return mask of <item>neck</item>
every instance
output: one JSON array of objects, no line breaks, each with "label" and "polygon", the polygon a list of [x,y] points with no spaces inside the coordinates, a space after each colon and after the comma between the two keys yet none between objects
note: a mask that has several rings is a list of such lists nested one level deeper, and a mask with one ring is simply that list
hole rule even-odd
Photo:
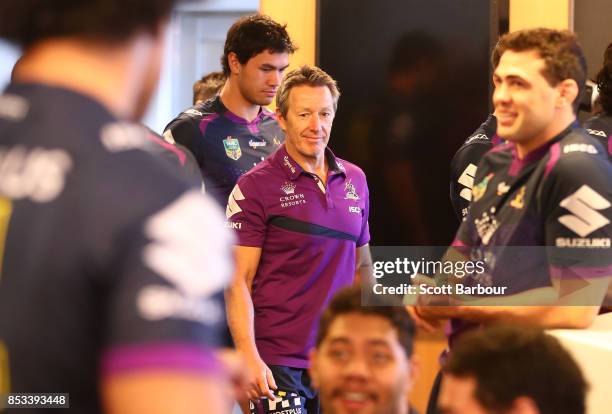
[{"label": "neck", "polygon": [[523,159],[527,154],[543,145],[554,138],[563,131],[577,119],[570,107],[570,111],[565,111],[558,116],[556,120],[552,122],[536,136],[528,141],[516,143],[517,153],[519,159]]},{"label": "neck", "polygon": [[25,52],[14,75],[16,81],[40,83],[69,89],[90,97],[99,102],[118,118],[132,120],[136,117],[137,109],[141,95],[141,87],[145,74],[147,53],[152,46],[151,39],[145,36],[139,36],[128,44],[120,46],[113,46],[71,38],[59,38],[47,40],[34,45]]},{"label": "neck", "polygon": [[287,152],[290,156],[304,171],[317,175],[324,182],[326,181],[328,168],[328,163],[326,159],[325,154],[319,154],[314,157],[306,157],[302,155],[296,150],[293,147],[286,145]]},{"label": "neck", "polygon": [[220,94],[221,100],[226,108],[236,115],[250,122],[256,118],[261,109],[260,105],[253,104],[245,99],[240,90],[234,75],[230,74],[230,75]]}]

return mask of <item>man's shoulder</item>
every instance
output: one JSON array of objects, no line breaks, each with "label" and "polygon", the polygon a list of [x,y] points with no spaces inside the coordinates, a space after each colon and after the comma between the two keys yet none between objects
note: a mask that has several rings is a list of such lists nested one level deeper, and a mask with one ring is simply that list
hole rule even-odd
[{"label": "man's shoulder", "polygon": [[584,123],[584,127],[589,134],[596,137],[601,138],[607,138],[612,136],[612,116],[604,114],[600,114],[590,118]]},{"label": "man's shoulder", "polygon": [[366,180],[366,175],[364,171],[357,165],[347,160],[336,157],[335,161],[339,169],[344,171],[348,176],[353,176],[363,178],[363,180]]},{"label": "man's shoulder", "polygon": [[165,130],[176,128],[179,125],[190,124],[196,126],[203,120],[218,117],[221,112],[219,106],[214,99],[211,99],[190,107],[183,111],[170,122],[165,128]]}]

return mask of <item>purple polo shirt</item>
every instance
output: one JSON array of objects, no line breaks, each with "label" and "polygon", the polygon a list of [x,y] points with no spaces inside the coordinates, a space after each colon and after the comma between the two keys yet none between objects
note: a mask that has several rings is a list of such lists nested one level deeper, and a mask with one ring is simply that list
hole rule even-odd
[{"label": "purple polo shirt", "polygon": [[330,150],[325,149],[329,168],[326,186],[314,175],[304,171],[288,154],[283,144],[272,156],[259,164],[239,179],[229,198],[226,214],[229,226],[236,231],[239,246],[262,247],[261,259],[252,286],[255,338],[259,354],[267,364],[303,368],[309,367],[307,353],[314,345],[320,315],[336,291],[351,284],[354,278],[356,248],[367,244],[369,240],[368,216],[369,210],[369,195],[365,176],[362,170],[353,164],[336,158]]}]

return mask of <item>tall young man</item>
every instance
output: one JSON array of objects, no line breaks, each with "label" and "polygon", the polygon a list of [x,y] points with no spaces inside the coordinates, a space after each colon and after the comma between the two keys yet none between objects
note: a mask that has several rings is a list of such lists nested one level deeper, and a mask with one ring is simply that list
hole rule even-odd
[{"label": "tall young man", "polygon": [[[113,0],[43,2],[26,0],[0,4],[0,34],[25,50],[12,83],[0,97],[0,383],[0,393],[69,393],[64,402],[76,413],[160,413],[229,412],[225,375],[212,351],[224,322],[221,293],[231,274],[230,248],[231,238],[213,201],[204,197],[147,152],[147,130],[132,122],[141,118],[159,76],[165,29],[174,0],[117,1]],[[26,399],[11,404],[33,414],[44,410]],[[47,406],[58,406],[62,398],[47,398]]]},{"label": "tall young man", "polygon": [[281,81],[283,72],[287,68],[290,54],[294,52],[295,48],[285,28],[268,17],[259,14],[242,18],[232,25],[228,31],[221,63],[227,80],[220,94],[213,99],[194,106],[181,114],[166,127],[164,135],[169,142],[181,144],[191,150],[200,166],[204,180],[205,190],[224,206],[238,178],[277,149],[283,141],[284,135],[280,129],[273,113],[264,107],[273,101]]},{"label": "tall young man", "polygon": [[289,393],[299,397],[302,413],[319,413],[318,399],[308,374],[308,352],[314,343],[318,321],[322,310],[337,290],[353,283],[355,276],[367,278],[370,265],[368,215],[369,208],[368,191],[364,173],[357,166],[336,157],[328,147],[339,94],[335,81],[318,67],[304,66],[287,74],[277,94],[277,116],[287,140],[271,157],[240,178],[229,199],[226,214],[230,226],[236,230],[238,245],[236,249],[237,267],[234,282],[226,294],[229,324],[237,349],[245,358],[254,376],[251,380],[250,396],[255,402],[262,396],[270,398],[264,404],[266,412],[274,412],[276,396]]}]

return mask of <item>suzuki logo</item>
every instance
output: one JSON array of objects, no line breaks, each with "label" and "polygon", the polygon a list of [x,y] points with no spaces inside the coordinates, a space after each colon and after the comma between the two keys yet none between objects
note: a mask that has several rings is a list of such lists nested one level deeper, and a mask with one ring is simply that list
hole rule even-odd
[{"label": "suzuki logo", "polygon": [[565,215],[558,218],[559,222],[574,232],[582,238],[611,222],[595,210],[604,210],[611,206],[610,202],[605,199],[587,185],[584,185],[570,196],[561,201],[560,206],[565,208],[570,211],[574,215]]},{"label": "suzuki logo", "polygon": [[465,169],[459,178],[458,183],[466,187],[461,191],[459,195],[467,201],[471,201],[472,195],[472,188],[474,184],[474,178],[476,174],[477,170],[477,166],[471,163],[465,168]]}]

